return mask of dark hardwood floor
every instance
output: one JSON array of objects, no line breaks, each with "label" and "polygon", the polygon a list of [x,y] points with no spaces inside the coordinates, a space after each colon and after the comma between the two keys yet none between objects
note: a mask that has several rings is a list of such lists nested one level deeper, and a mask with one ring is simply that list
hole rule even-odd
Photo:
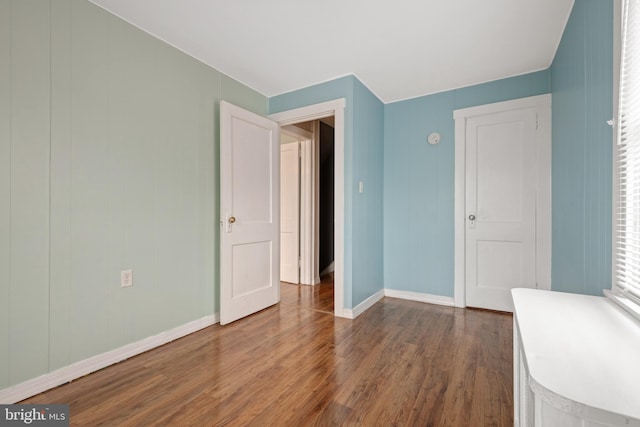
[{"label": "dark hardwood floor", "polygon": [[355,320],[336,318],[330,314],[284,302],[226,326],[216,325],[29,399],[25,403],[70,403],[71,426],[119,425],[128,426],[220,426],[309,426],[512,426],[512,315],[485,311],[458,309],[396,299],[385,298]]}]

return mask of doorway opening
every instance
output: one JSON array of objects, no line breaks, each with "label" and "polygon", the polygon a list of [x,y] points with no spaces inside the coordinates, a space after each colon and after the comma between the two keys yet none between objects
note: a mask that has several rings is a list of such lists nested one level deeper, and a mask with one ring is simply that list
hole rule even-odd
[{"label": "doorway opening", "polygon": [[276,121],[280,127],[334,116],[334,225],[334,316],[352,318],[351,310],[346,309],[344,305],[345,295],[345,270],[344,266],[345,248],[345,199],[345,110],[346,100],[342,98],[297,108],[269,115],[270,119]]},{"label": "doorway opening", "polygon": [[281,302],[325,312],[334,312],[335,228],[335,119],[334,115],[318,119],[289,124],[281,127],[281,160],[280,164],[281,192]]}]

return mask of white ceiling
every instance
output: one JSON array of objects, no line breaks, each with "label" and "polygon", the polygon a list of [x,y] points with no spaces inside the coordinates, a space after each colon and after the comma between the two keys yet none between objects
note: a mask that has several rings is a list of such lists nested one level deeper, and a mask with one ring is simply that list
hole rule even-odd
[{"label": "white ceiling", "polygon": [[551,63],[573,4],[572,0],[272,0],[90,0],[94,3],[269,97],[353,73],[385,103],[443,91],[522,74],[547,68]]}]

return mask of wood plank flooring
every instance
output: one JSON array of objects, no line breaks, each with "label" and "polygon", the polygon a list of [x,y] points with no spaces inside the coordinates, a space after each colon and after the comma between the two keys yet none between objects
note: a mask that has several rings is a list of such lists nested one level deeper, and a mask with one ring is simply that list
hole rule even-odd
[{"label": "wood plank flooring", "polygon": [[321,283],[315,286],[299,285],[285,282],[281,282],[281,303],[285,304],[293,305],[329,313],[334,313],[334,291],[333,274],[331,273],[321,278]]},{"label": "wood plank flooring", "polygon": [[188,426],[331,426],[512,426],[512,318],[509,314],[445,307],[389,298],[385,298],[355,320],[336,318],[329,314],[295,305],[283,303],[226,326],[215,325],[176,341],[29,399],[23,403],[70,403],[71,426]]}]

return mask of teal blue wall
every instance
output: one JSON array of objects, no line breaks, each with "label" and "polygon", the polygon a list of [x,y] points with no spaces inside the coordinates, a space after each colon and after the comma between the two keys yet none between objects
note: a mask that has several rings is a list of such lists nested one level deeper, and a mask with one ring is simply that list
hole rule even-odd
[{"label": "teal blue wall", "polygon": [[570,17],[551,68],[551,89],[553,94],[552,199],[552,218],[553,236],[552,289],[560,291],[602,295],[602,290],[611,287],[612,171],[612,128],[605,123],[613,116],[613,0],[576,0]]},{"label": "teal blue wall", "polygon": [[[347,76],[341,78],[270,98],[269,103],[269,113],[275,113],[340,98],[345,98],[345,198],[344,202],[345,240],[345,259],[344,302],[346,308],[352,308],[376,292],[383,288],[382,210],[383,138],[384,107],[381,101],[373,94],[354,76]],[[361,195],[358,191],[358,181],[363,181],[365,191]]]},{"label": "teal blue wall", "polygon": [[[612,129],[605,122],[612,118],[613,8],[611,0],[577,0],[551,68],[541,72],[385,105],[384,202],[384,283],[386,288],[453,296],[453,205],[454,123],[451,110],[477,105],[551,92],[553,96],[552,209],[553,232],[552,285],[553,290],[600,295],[611,283]],[[443,142],[435,148],[424,143],[426,135],[433,131],[441,132]]]},{"label": "teal blue wall", "polygon": [[[354,307],[384,287],[383,266],[383,201],[384,139],[384,104],[356,78],[354,78],[353,144],[352,163],[352,181],[347,181],[353,195],[352,236],[352,290]],[[364,193],[358,193],[358,182],[363,181]]]},{"label": "teal blue wall", "polygon": [[351,121],[353,106],[352,107],[355,76],[349,75],[326,82],[318,84],[269,98],[269,113],[271,114],[341,98],[345,98],[347,103],[345,113],[345,133],[350,135],[352,128]]},{"label": "teal blue wall", "polygon": [[[346,211],[346,301],[353,295],[352,307],[379,289],[372,248],[379,244],[383,247],[383,284],[385,288],[453,297],[454,231],[454,129],[453,110],[473,106],[553,92],[553,225],[552,288],[556,290],[595,294],[610,286],[611,259],[611,129],[605,122],[612,117],[612,5],[610,1],[577,0],[552,67],[543,71],[385,105],[381,116],[374,101],[361,105],[356,102],[360,82],[352,77],[346,77],[269,99],[272,113],[341,97],[347,98]],[[366,161],[368,173],[377,170],[379,153],[372,151],[369,159],[362,150],[377,146],[366,144],[366,133],[383,116],[383,172],[379,176],[383,176],[383,242],[369,243],[367,239],[374,239],[375,221],[361,222],[362,218],[376,214],[377,199],[362,198],[373,205],[360,205],[356,188]],[[425,143],[426,135],[433,131],[441,132],[443,142],[435,147]],[[359,252],[363,242],[370,251]],[[363,232],[369,226],[372,233]]]},{"label": "teal blue wall", "polygon": [[[217,312],[219,187],[218,180],[218,105],[221,98],[261,114],[267,114],[267,99],[259,94],[83,0],[0,0],[0,389]],[[133,268],[134,286],[120,289],[120,269]]]},{"label": "teal blue wall", "polygon": [[[385,105],[384,140],[384,284],[386,288],[452,297],[454,280],[454,127],[453,110],[473,106],[548,93],[550,89],[549,70],[529,74]],[[439,132],[442,138],[441,143],[434,146],[428,144],[425,139],[430,132]]]}]

